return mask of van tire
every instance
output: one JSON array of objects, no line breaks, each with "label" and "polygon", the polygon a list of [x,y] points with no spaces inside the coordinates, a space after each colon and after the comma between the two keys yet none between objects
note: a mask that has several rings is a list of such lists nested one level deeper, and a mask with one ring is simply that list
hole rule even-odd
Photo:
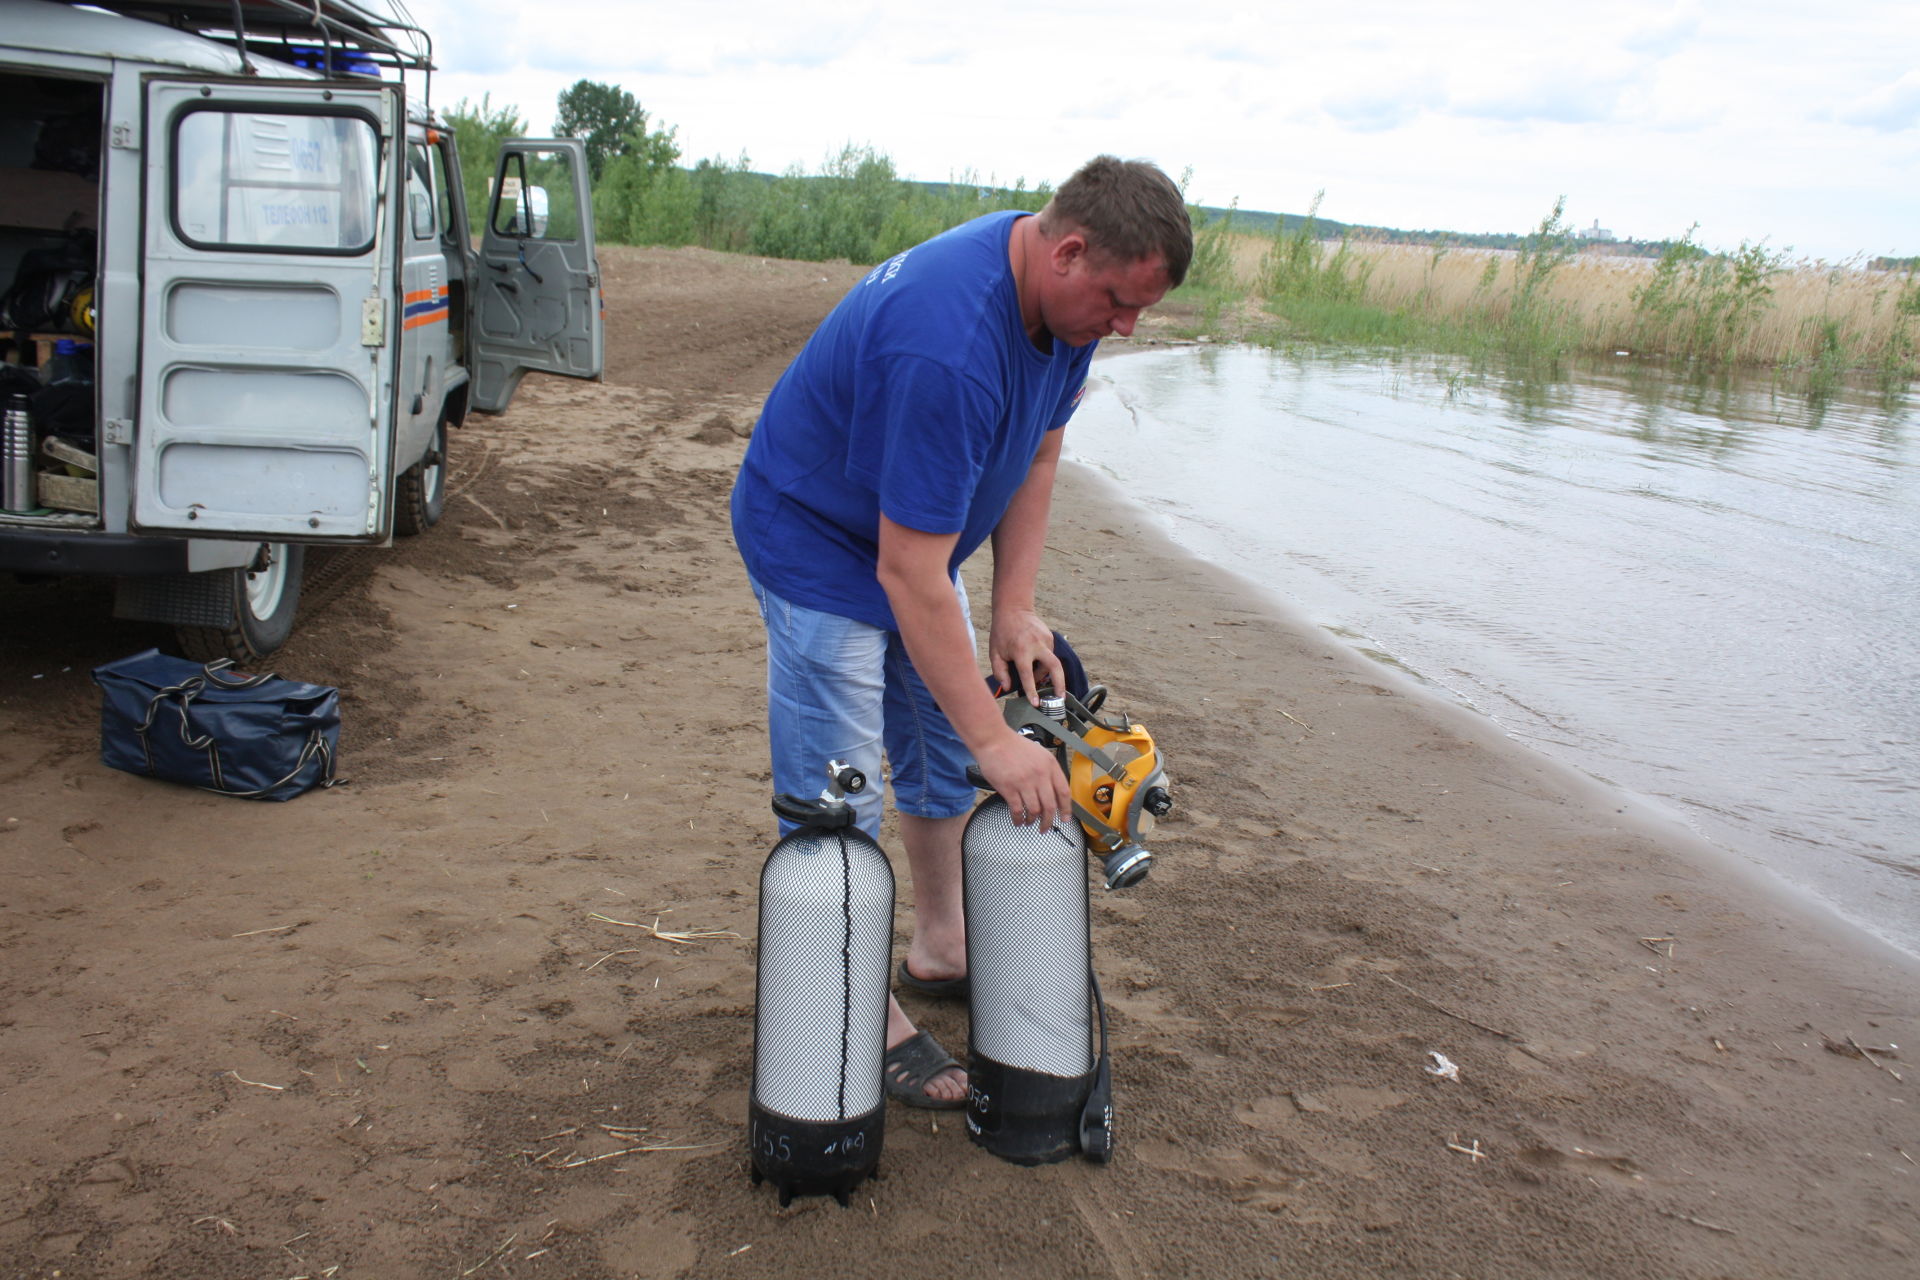
[{"label": "van tire", "polygon": [[306,548],[300,544],[265,544],[266,564],[256,571],[249,567],[214,572],[227,575],[226,590],[231,594],[233,623],[223,627],[185,626],[176,628],[176,639],[182,655],[202,663],[228,657],[241,666],[277,651],[291,635],[300,597]]},{"label": "van tire", "polygon": [[426,454],[401,476],[396,491],[395,530],[398,535],[410,536],[422,533],[439,522],[444,511],[448,471],[446,463],[449,434],[447,421],[443,414]]}]

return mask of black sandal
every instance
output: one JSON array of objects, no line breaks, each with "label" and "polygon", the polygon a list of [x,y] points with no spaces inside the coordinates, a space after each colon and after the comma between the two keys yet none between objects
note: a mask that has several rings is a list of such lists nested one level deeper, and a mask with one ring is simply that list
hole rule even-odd
[{"label": "black sandal", "polygon": [[925,979],[912,974],[904,958],[899,964],[896,971],[896,982],[901,986],[935,998],[967,999],[970,991],[970,981],[967,975],[944,979]]},{"label": "black sandal", "polygon": [[886,1052],[884,1060],[884,1086],[887,1095],[910,1107],[935,1110],[956,1110],[966,1107],[965,1097],[948,1100],[931,1097],[925,1091],[925,1086],[944,1072],[960,1066],[927,1031],[920,1031]]}]

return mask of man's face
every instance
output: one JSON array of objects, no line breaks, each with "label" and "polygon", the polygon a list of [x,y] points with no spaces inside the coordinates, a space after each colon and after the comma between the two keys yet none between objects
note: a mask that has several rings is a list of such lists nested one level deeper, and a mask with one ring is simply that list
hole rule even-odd
[{"label": "man's face", "polygon": [[1076,348],[1112,334],[1130,335],[1142,311],[1160,301],[1171,286],[1160,255],[1128,263],[1069,243],[1079,237],[1069,235],[1056,250],[1051,290],[1043,301],[1042,320],[1055,339]]}]

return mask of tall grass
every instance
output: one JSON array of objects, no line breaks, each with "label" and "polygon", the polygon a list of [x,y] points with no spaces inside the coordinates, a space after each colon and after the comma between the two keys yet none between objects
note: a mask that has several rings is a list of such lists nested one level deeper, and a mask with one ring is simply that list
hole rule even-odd
[{"label": "tall grass", "polygon": [[1038,210],[1051,194],[1047,186],[1029,190],[1023,181],[1006,188],[982,182],[969,172],[940,185],[901,180],[890,158],[870,148],[847,145],[811,173],[797,167],[771,178],[750,171],[747,161],[702,160],[694,168],[646,167],[626,156],[611,162],[594,195],[600,237],[611,243],[689,245],[792,259],[819,261],[842,259],[861,265],[876,263],[969,219],[1000,209]]},{"label": "tall grass", "polygon": [[1350,236],[1326,242],[1308,225],[1270,237],[1228,232],[1220,254],[1229,264],[1211,284],[1210,305],[1219,311],[1223,294],[1247,299],[1262,309],[1252,337],[1271,341],[1301,338],[1360,344],[1420,347],[1552,362],[1567,354],[1629,352],[1709,365],[1768,365],[1797,374],[1815,391],[1854,370],[1868,370],[1890,388],[1911,382],[1920,363],[1920,274],[1790,259],[1759,244],[1744,244],[1732,253],[1713,253],[1694,243],[1691,231],[1657,260],[1612,255],[1567,236],[1558,203],[1517,252],[1376,243]]}]

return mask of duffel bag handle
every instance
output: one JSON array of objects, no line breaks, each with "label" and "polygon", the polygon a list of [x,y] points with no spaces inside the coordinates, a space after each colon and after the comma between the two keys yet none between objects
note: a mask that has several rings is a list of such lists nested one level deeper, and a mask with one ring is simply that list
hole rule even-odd
[{"label": "duffel bag handle", "polygon": [[207,663],[203,670],[204,679],[217,687],[230,690],[240,690],[254,688],[277,677],[272,673],[228,678],[225,674],[233,665],[232,660],[223,658]]},{"label": "duffel bag handle", "polygon": [[199,789],[237,798],[257,798],[268,795],[298,777],[317,758],[322,765],[317,785],[325,790],[337,784],[334,752],[320,729],[312,730],[293,768],[280,779],[257,789],[242,791],[226,787],[215,739],[210,733],[193,736],[188,712],[194,699],[205,690],[208,682],[229,690],[252,688],[276,678],[272,673],[233,680],[221,679],[221,673],[232,665],[231,660],[223,659],[207,664],[202,673],[157,691],[149,701],[146,714],[135,730],[145,756],[147,773],[157,775],[149,734],[163,704],[172,704],[178,713],[180,742],[191,751],[205,751],[213,784]]},{"label": "duffel bag handle", "polygon": [[[207,663],[200,674],[186,679],[179,684],[159,689],[149,701],[146,714],[136,730],[146,752],[149,772],[153,771],[151,751],[147,738],[160,706],[165,702],[174,701],[179,713],[181,742],[193,751],[210,749],[213,740],[208,736],[192,737],[187,713],[191,703],[209,684],[225,690],[242,690],[254,688],[277,677],[272,673],[231,678],[225,674],[233,665],[232,660],[223,658]],[[213,776],[219,777],[218,763],[210,754]]]},{"label": "duffel bag handle", "polygon": [[176,708],[179,720],[178,729],[181,743],[192,751],[207,751],[212,775],[218,779],[219,769],[211,735],[192,736],[188,710],[192,701],[205,687],[206,677],[202,675],[189,678],[179,684],[159,689],[149,700],[145,716],[136,727],[136,734],[141,743],[149,773],[156,773],[149,736],[162,706],[170,704]]},{"label": "duffel bag handle", "polygon": [[[233,666],[232,660],[224,658],[207,663],[200,674],[186,679],[179,684],[159,689],[150,700],[145,717],[136,729],[146,760],[148,773],[156,772],[148,736],[162,704],[171,701],[178,710],[180,740],[190,751],[207,751],[210,775],[220,784],[221,771],[213,738],[209,735],[192,736],[188,712],[192,701],[209,685],[228,690],[251,689],[276,678],[273,673],[229,678],[224,674]],[[303,753],[302,766],[308,758]]]},{"label": "duffel bag handle", "polygon": [[[320,777],[316,785],[324,790],[336,785],[335,760],[331,747],[319,729],[311,732],[299,758],[292,769],[277,781],[252,791],[236,791],[222,787],[202,788],[236,798],[258,798],[269,794],[298,777],[316,757],[321,763]],[[216,781],[220,780],[215,759]]]}]

